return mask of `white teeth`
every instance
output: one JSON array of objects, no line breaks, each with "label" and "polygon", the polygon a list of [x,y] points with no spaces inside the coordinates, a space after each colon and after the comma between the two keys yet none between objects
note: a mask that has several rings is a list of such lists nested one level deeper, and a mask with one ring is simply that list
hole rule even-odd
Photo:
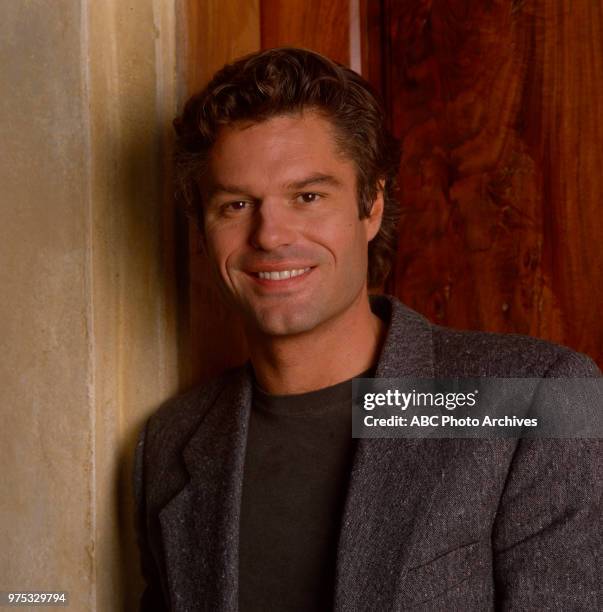
[{"label": "white teeth", "polygon": [[259,278],[269,280],[280,280],[287,279],[298,276],[310,270],[310,267],[302,269],[297,269],[280,271],[264,272],[258,272]]}]

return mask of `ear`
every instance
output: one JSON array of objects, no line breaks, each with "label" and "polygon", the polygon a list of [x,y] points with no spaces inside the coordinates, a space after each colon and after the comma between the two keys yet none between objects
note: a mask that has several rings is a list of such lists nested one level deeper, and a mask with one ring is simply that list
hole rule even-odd
[{"label": "ear", "polygon": [[384,208],[384,182],[382,179],[378,184],[378,188],[376,196],[372,204],[371,210],[368,216],[365,218],[367,231],[367,236],[369,243],[377,234],[381,226]]}]

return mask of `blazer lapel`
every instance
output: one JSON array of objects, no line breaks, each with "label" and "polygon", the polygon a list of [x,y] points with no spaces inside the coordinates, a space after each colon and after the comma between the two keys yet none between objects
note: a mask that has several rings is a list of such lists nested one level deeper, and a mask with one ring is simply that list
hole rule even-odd
[{"label": "blazer lapel", "polygon": [[[412,553],[413,545],[419,536],[418,525],[429,509],[433,492],[442,478],[444,468],[454,453],[454,441],[427,439],[360,439],[357,443],[343,515],[337,556],[335,598],[335,610],[358,609],[358,602],[365,602],[363,609],[396,609],[400,602],[396,602]],[[434,377],[434,358],[431,326],[428,321],[393,298],[372,298],[373,310],[384,309],[390,310],[390,324],[375,375],[380,378],[413,377]]]},{"label": "blazer lapel", "polygon": [[244,461],[251,402],[252,385],[249,371],[246,366],[225,382],[222,392],[185,448],[182,454],[191,479],[182,490],[161,512],[159,517],[166,551],[166,565],[169,569],[168,581],[174,609],[178,611],[207,610],[224,612],[237,610],[238,590],[238,554],[240,511]]}]

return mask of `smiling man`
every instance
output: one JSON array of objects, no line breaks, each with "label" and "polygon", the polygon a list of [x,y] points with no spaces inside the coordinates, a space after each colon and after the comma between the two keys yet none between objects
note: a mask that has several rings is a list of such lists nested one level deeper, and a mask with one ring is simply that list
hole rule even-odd
[{"label": "smiling man", "polygon": [[584,440],[451,440],[351,439],[351,380],[355,377],[599,376],[592,361],[563,347],[525,337],[454,331],[434,326],[390,296],[368,296],[368,287],[383,282],[395,250],[397,204],[393,194],[400,155],[394,139],[386,132],[382,110],[367,84],[355,73],[313,52],[297,49],[275,49],[249,56],[223,68],[203,91],[189,101],[177,123],[177,174],[182,192],[198,218],[206,252],[224,297],[241,313],[250,349],[249,363],[166,404],[148,420],[138,443],[135,476],[139,541],[147,588],[142,599],[142,610],[239,610],[244,611],[383,610],[596,609],[596,536],[601,479],[597,479],[594,443]]},{"label": "smiling man", "polygon": [[[356,164],[337,147],[333,124],[323,113],[309,107],[290,114],[273,117],[259,123],[242,122],[220,129],[209,162],[209,188],[204,210],[204,230],[208,254],[215,267],[226,296],[243,315],[256,377],[261,387],[274,394],[300,393],[329,386],[364,371],[374,364],[383,323],[370,309],[367,290],[368,244],[379,230],[383,208],[383,194],[378,190],[368,216],[358,218]],[[346,350],[333,352],[342,341],[345,337]]]}]

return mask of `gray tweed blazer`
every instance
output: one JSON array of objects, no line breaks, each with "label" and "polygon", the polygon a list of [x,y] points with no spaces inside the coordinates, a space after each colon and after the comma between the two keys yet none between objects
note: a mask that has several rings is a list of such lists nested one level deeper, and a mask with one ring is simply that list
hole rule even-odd
[{"label": "gray tweed blazer", "polygon": [[[599,610],[601,456],[598,440],[359,439],[355,454],[339,536],[333,609],[339,611],[440,610],[444,611],[529,610]],[[238,540],[244,454],[253,391],[249,365],[229,371],[218,379],[164,404],[149,420],[139,437],[134,473],[138,538],[147,587],[141,599],[141,610],[212,611],[238,610]],[[523,336],[457,331],[435,326],[391,296],[372,297],[372,308],[391,322],[376,372],[376,377],[593,377],[602,375],[590,359],[563,347]]]}]

